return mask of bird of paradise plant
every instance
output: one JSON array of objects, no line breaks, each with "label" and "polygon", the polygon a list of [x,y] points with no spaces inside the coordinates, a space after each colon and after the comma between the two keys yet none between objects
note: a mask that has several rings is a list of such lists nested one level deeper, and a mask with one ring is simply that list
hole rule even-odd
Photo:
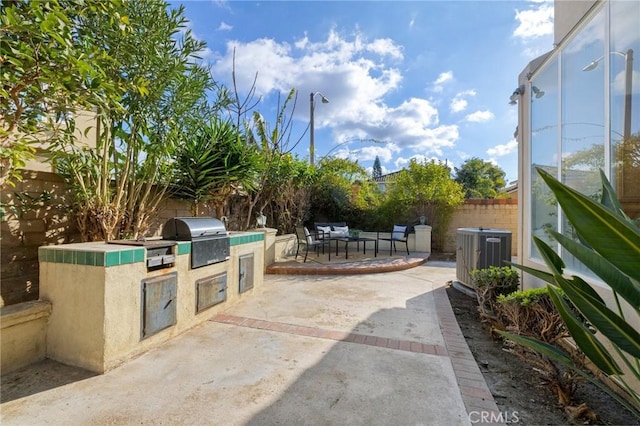
[{"label": "bird of paradise plant", "polygon": [[[562,317],[576,345],[604,376],[614,379],[630,396],[625,399],[576,365],[569,353],[558,347],[534,339],[502,332],[500,334],[513,341],[541,353],[556,362],[569,368],[593,383],[616,399],[640,420],[640,394],[630,385],[630,380],[640,381],[640,334],[636,328],[640,322],[640,230],[637,224],[624,213],[613,189],[605,175],[601,172],[603,191],[600,203],[563,184],[541,169],[536,170],[554,194],[566,217],[578,234],[578,242],[555,231],[550,231],[553,238],[569,253],[587,267],[610,288],[616,307],[609,307],[591,285],[576,275],[569,277],[564,273],[565,265],[559,255],[546,243],[534,236],[534,241],[548,269],[544,271],[522,265],[514,266],[546,282],[553,302]],[[569,306],[565,297],[577,308],[583,319]],[[603,337],[609,341],[609,345],[603,344]],[[630,309],[623,309],[625,303]]]}]

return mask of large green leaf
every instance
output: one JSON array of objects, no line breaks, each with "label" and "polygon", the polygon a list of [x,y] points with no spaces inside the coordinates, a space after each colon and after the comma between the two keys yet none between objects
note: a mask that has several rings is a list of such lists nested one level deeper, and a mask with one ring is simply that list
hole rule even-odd
[{"label": "large green leaf", "polygon": [[632,280],[627,276],[619,271],[612,263],[592,250],[559,233],[552,231],[554,238],[576,258],[585,265],[611,287],[611,289],[619,294],[633,307],[638,310],[640,306],[640,284]]},{"label": "large green leaf", "polygon": [[601,200],[601,204],[607,207],[613,211],[617,215],[623,220],[630,221],[629,217],[625,214],[618,200],[617,195],[615,191],[606,177],[602,169],[600,169],[600,173],[602,184],[603,190]]},{"label": "large green leaf", "polygon": [[505,261],[505,263],[516,268],[521,270],[550,284],[555,285],[554,276],[548,272],[529,267],[520,264],[512,263],[514,262]]},{"label": "large green leaf", "polygon": [[[573,339],[578,346],[593,363],[602,371],[608,375],[618,375],[623,373],[610,354],[588,329],[581,320],[579,320],[563,299],[552,286],[548,286],[549,295],[566,325]],[[560,276],[556,276],[556,282],[560,282],[565,279]]]},{"label": "large green leaf", "polygon": [[567,367],[575,368],[575,364],[570,356],[555,346],[548,344],[548,343],[524,336],[509,333],[499,330],[493,330],[500,335],[516,343],[533,350]]},{"label": "large green leaf", "polygon": [[578,276],[572,276],[572,283],[576,288],[584,293],[590,295],[594,299],[598,301],[603,304],[606,304],[600,296],[588,283]]},{"label": "large green leaf", "polygon": [[547,265],[552,271],[551,271],[554,275],[557,274],[562,275],[565,265],[563,261],[551,247],[539,238],[534,236],[533,239],[536,246],[540,254]]},{"label": "large green leaf", "polygon": [[640,412],[637,408],[592,375],[585,372],[574,363],[570,356],[556,347],[541,341],[526,337],[496,330],[498,334],[516,343],[533,350],[560,364],[565,366],[578,374],[585,379],[590,382],[609,395],[630,411],[636,417],[640,419]]},{"label": "large green leaf", "polygon": [[559,280],[558,284],[565,294],[588,321],[592,324],[605,336],[614,344],[631,355],[640,359],[640,334],[625,321],[608,308],[605,304],[579,289],[569,280]]},{"label": "large green leaf", "polygon": [[607,259],[621,271],[637,281],[640,281],[640,232],[637,227],[621,219],[607,208],[595,202],[577,191],[562,184],[542,169],[538,168],[538,172],[553,192],[562,208],[565,215],[583,239],[597,252]]}]

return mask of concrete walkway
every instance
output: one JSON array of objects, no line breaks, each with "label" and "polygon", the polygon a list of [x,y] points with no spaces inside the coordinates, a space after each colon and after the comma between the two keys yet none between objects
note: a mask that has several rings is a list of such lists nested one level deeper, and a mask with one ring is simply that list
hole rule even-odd
[{"label": "concrete walkway", "polygon": [[[19,374],[3,377],[0,421],[1,425],[115,425],[119,424],[210,425],[458,425],[475,424],[490,411],[497,413],[497,407],[455,321],[444,287],[455,275],[455,263],[428,262],[421,266],[397,272],[348,276],[266,276],[264,286],[222,314],[196,328],[104,375],[95,376],[48,361]],[[70,382],[56,387],[43,385],[43,379],[55,383],[55,369]]]}]

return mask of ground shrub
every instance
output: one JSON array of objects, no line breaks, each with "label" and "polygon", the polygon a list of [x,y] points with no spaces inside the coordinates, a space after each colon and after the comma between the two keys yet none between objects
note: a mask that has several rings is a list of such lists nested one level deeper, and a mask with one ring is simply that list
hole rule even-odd
[{"label": "ground shrub", "polygon": [[[539,340],[555,346],[561,340],[570,336],[564,321],[555,306],[549,294],[548,287],[517,291],[499,295],[495,306],[498,311],[497,315],[503,322],[506,330],[510,333]],[[576,390],[580,377],[572,371],[560,367],[546,356],[526,347],[507,340],[504,343],[509,352],[515,355],[538,371],[556,394],[560,403],[564,406],[568,406]]]},{"label": "ground shrub", "polygon": [[493,266],[483,269],[476,269],[471,272],[472,280],[475,287],[479,306],[480,315],[483,322],[489,322],[492,326],[502,330],[506,328],[503,320],[500,316],[500,308],[497,301],[498,296],[509,294],[518,289],[519,283],[519,276],[518,272],[510,267],[502,267]]}]

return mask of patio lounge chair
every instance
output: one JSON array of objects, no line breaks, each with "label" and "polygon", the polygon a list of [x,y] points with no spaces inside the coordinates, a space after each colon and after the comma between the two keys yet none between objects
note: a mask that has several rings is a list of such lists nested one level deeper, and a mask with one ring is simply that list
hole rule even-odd
[{"label": "patio lounge chair", "polygon": [[[405,243],[406,247],[407,255],[409,255],[408,242],[409,227],[404,225],[394,225],[392,232],[382,232],[378,231],[377,233],[378,247],[379,245],[379,241],[389,241],[389,255],[392,256],[392,250],[397,253],[396,242]],[[389,234],[389,237],[383,236],[384,237],[379,236],[382,234]]]},{"label": "patio lounge chair", "polygon": [[322,253],[325,254],[325,245],[328,249],[328,259],[330,260],[331,255],[330,242],[331,242],[327,235],[325,240],[323,233],[314,232],[310,232],[307,227],[303,228],[305,236],[302,240],[297,234],[298,241],[298,245],[295,258],[297,259],[298,253],[299,255],[300,245],[305,245],[306,248],[304,260],[303,262],[306,262],[309,251],[312,246],[315,250],[317,255],[322,247]]}]

